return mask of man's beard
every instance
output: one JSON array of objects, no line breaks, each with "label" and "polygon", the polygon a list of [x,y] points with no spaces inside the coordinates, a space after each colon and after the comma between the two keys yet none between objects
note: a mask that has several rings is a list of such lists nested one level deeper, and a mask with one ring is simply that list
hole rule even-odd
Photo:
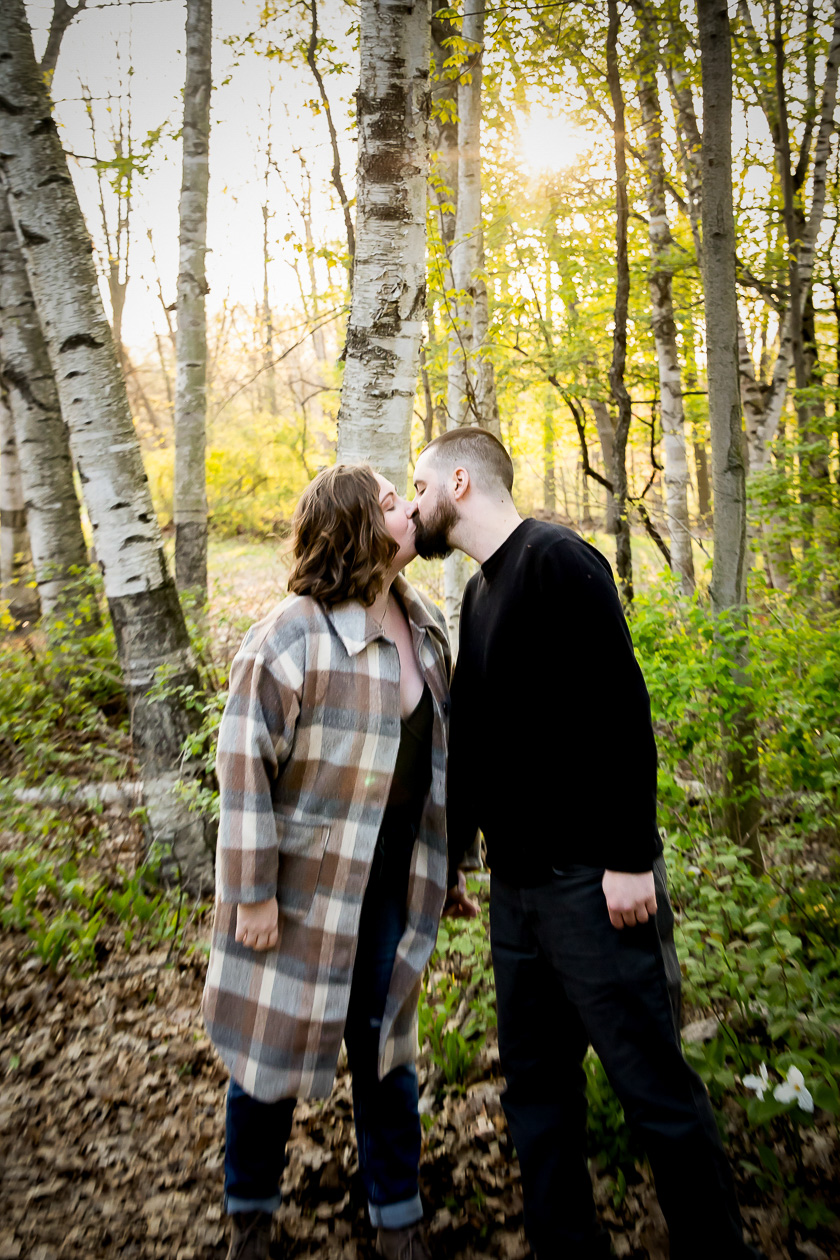
[{"label": "man's beard", "polygon": [[423,522],[419,514],[415,514],[415,535],[414,542],[418,554],[424,559],[444,558],[450,554],[453,549],[448,536],[460,518],[455,505],[444,494],[439,492],[433,511],[427,522]]}]

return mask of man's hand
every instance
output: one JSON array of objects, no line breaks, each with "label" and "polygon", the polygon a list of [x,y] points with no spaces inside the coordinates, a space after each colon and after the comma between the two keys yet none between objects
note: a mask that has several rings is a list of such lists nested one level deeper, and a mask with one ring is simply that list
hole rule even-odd
[{"label": "man's hand", "polygon": [[457,884],[448,890],[441,917],[461,917],[471,919],[476,918],[480,912],[479,905],[468,896],[466,886],[466,879],[463,872],[459,870]]},{"label": "man's hand", "polygon": [[605,870],[602,885],[612,925],[618,929],[647,923],[649,919],[656,915],[657,906],[654,879],[652,871],[641,873],[628,873]]},{"label": "man's hand", "polygon": [[265,951],[275,946],[278,940],[278,906],[275,898],[261,902],[248,904],[239,903],[237,907],[237,918],[235,940],[256,951]]}]

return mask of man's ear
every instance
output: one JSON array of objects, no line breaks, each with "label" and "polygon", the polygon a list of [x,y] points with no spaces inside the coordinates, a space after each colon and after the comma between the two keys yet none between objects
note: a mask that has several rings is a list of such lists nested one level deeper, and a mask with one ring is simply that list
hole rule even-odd
[{"label": "man's ear", "polygon": [[470,488],[470,475],[467,469],[460,467],[456,467],[452,474],[452,491],[453,497],[456,501],[462,499]]}]

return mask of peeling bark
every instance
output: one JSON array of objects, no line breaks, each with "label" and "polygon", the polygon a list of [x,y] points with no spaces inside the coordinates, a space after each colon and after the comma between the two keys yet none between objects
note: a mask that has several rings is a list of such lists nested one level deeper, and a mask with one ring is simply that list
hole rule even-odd
[{"label": "peeling bark", "polygon": [[179,875],[190,889],[209,891],[213,886],[211,845],[201,819],[189,812],[174,790],[182,773],[181,748],[196,719],[184,703],[182,688],[198,688],[198,678],[175,586],[167,572],[161,540],[111,332],[99,294],[90,241],[35,60],[23,0],[5,0],[0,8],[0,93],[4,115],[0,170],[35,298],[91,523],[130,706],[134,749],[141,769],[150,837],[159,844],[166,874]]},{"label": "peeling bark", "polygon": [[430,0],[363,0],[361,11],[361,80],[357,99],[359,142],[357,185],[356,250],[338,430],[338,459],[345,461],[368,459],[401,491],[405,488],[425,305],[426,187],[428,171],[429,56]]},{"label": "peeling bark", "polygon": [[176,581],[179,591],[193,590],[201,604],[207,597],[207,502],[205,469],[207,348],[205,299],[207,291],[205,263],[206,250],[211,74],[212,0],[187,0],[186,67],[183,128],[183,166],[180,205],[180,245],[177,305],[175,418],[175,481],[174,504]]},{"label": "peeling bark", "polygon": [[82,529],[67,430],[62,416],[53,371],[5,192],[0,188],[0,368],[7,391],[17,446],[27,525],[42,612],[47,619],[62,622],[64,630],[71,625],[81,634],[89,633],[99,622],[90,600],[79,601],[79,583],[88,569],[88,555]]}]

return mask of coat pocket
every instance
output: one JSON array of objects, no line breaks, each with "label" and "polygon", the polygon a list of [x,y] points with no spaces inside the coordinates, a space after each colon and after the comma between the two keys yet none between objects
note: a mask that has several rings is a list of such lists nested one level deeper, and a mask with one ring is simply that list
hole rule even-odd
[{"label": "coat pocket", "polygon": [[305,918],[312,904],[330,831],[329,825],[278,817],[277,824],[279,860],[277,897],[281,911],[289,917],[299,919]]}]

